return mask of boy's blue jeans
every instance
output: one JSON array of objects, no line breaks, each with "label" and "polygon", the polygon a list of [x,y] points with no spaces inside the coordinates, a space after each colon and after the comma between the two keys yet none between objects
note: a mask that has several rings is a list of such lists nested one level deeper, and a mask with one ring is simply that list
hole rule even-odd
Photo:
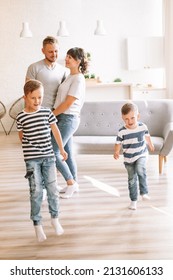
[{"label": "boy's blue jeans", "polygon": [[57,116],[57,125],[60,131],[65,151],[68,153],[68,157],[66,161],[63,161],[61,156],[60,153],[59,148],[52,134],[52,143],[54,152],[56,159],[56,166],[59,171],[62,175],[66,181],[70,179],[73,179],[77,181],[77,168],[76,161],[73,154],[73,135],[77,129],[79,125],[80,121],[80,117],[70,114],[61,114]]},{"label": "boy's blue jeans", "polygon": [[48,202],[49,208],[49,212],[51,216],[51,218],[55,218],[58,217],[58,211],[59,207],[58,194],[57,178],[55,162],[55,158],[53,157],[43,157],[45,158],[41,158],[29,160],[26,161],[26,170],[27,172],[25,178],[28,178],[29,182],[30,190],[30,194],[31,212],[30,217],[34,224],[34,225],[38,225],[41,224],[41,208],[43,193],[43,188],[44,186],[47,191]]},{"label": "boy's blue jeans", "polygon": [[128,175],[128,182],[129,194],[131,201],[137,201],[138,195],[138,182],[139,180],[139,185],[140,195],[147,194],[148,192],[147,182],[146,171],[146,157],[140,157],[133,163],[129,164],[125,163],[125,167],[127,171]]}]

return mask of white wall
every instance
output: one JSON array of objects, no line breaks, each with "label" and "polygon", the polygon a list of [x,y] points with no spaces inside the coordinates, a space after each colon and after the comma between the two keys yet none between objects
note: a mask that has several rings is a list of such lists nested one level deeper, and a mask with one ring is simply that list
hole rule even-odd
[{"label": "white wall", "polygon": [[[124,82],[141,83],[153,83],[157,84],[162,83],[162,73],[158,71],[151,72],[139,71],[127,71],[126,66],[126,57],[125,38],[132,36],[162,36],[162,0],[62,0],[0,0],[0,83],[1,87],[0,92],[0,99],[5,105],[8,111],[12,103],[23,94],[22,90],[24,82],[26,70],[29,64],[42,58],[41,48],[43,38],[49,35],[56,35],[60,20],[65,20],[70,33],[69,37],[59,37],[60,47],[60,60],[64,59],[65,54],[68,49],[74,46],[78,46],[82,47],[92,55],[92,71],[104,81],[110,81],[119,76]],[[22,21],[28,21],[33,34],[33,38],[21,39],[19,36],[22,26]],[[97,19],[102,19],[107,31],[107,36],[95,36],[94,31]],[[8,114],[4,117],[3,122],[7,130],[8,130],[12,122]]]}]

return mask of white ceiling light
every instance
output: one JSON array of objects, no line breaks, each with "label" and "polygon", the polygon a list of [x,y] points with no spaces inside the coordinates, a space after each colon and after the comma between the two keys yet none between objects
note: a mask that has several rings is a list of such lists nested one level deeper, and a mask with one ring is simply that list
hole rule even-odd
[{"label": "white ceiling light", "polygon": [[59,36],[64,37],[69,36],[69,33],[66,26],[66,22],[64,21],[60,21],[59,24],[59,28],[57,34]]},{"label": "white ceiling light", "polygon": [[20,37],[23,38],[31,38],[32,37],[32,33],[30,29],[29,24],[28,22],[23,22],[22,25],[22,30],[20,34]]},{"label": "white ceiling light", "polygon": [[98,35],[103,36],[101,35],[106,35],[106,31],[103,25],[103,22],[101,20],[97,20],[97,24],[96,28],[94,32],[94,35]]}]

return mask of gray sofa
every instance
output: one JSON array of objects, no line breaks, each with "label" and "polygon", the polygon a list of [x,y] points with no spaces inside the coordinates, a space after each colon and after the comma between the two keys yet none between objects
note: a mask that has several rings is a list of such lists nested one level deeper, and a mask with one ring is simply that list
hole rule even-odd
[{"label": "gray sofa", "polygon": [[[74,136],[74,146],[76,153],[85,154],[113,154],[114,150],[114,145],[119,128],[124,124],[121,117],[121,108],[123,104],[127,102],[127,100],[116,100],[118,101],[100,102],[85,102],[85,103],[81,112],[81,121],[79,127]],[[173,146],[173,100],[165,99],[161,99],[159,100],[149,100],[145,101],[137,100],[132,101],[138,105],[140,116],[140,120],[147,125],[155,147],[155,151],[151,154],[159,155],[159,173],[162,173],[163,166],[163,162],[166,161],[166,157],[170,152]]]}]

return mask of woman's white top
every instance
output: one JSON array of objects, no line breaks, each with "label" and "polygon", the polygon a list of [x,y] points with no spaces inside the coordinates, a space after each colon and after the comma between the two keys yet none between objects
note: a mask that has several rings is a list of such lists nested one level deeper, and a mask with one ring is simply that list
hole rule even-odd
[{"label": "woman's white top", "polygon": [[55,110],[62,102],[64,102],[66,98],[68,95],[71,96],[75,97],[76,99],[72,105],[65,111],[62,113],[66,114],[79,115],[82,107],[84,103],[85,99],[85,86],[86,88],[85,82],[85,78],[83,74],[81,73],[78,74],[70,75],[65,79],[63,83],[60,84],[58,90],[54,106]]}]

